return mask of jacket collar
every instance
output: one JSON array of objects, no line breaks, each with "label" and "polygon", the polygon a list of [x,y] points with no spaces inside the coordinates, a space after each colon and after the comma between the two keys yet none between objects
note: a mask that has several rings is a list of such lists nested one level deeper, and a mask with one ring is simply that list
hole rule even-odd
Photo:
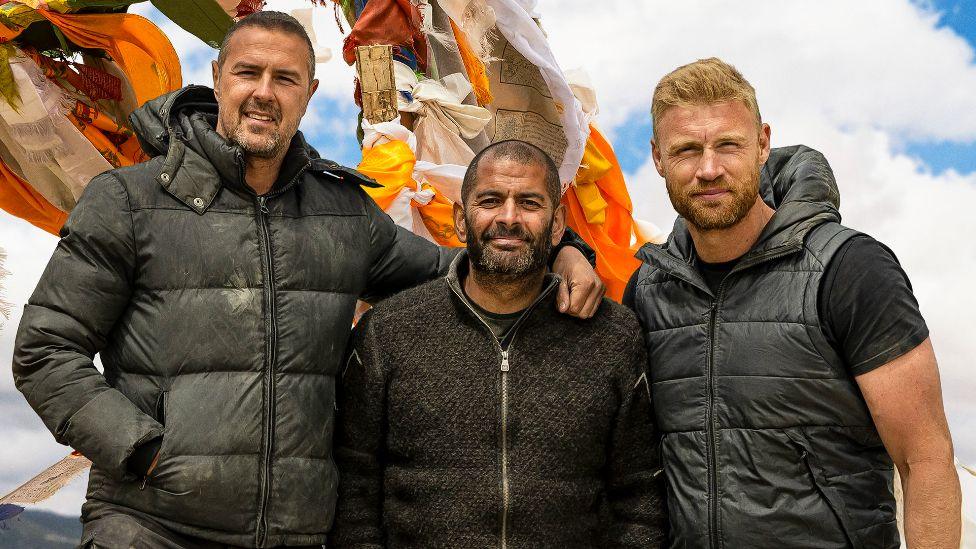
[{"label": "jacket collar", "polygon": [[[840,221],[839,206],[839,193],[830,166],[820,153],[804,146],[773,149],[760,174],[760,192],[765,202],[776,210],[751,249],[741,257],[732,272],[740,271],[765,262],[799,252],[807,235],[816,226],[829,221]],[[706,283],[694,265],[696,254],[693,242],[685,220],[679,217],[675,222],[673,230],[664,244],[645,244],[636,255],[638,259],[654,265],[710,294]]]}]

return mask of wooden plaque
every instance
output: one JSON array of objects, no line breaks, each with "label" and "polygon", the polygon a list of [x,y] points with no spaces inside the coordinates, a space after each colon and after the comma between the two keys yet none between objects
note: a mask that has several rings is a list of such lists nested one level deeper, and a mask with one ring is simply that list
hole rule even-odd
[{"label": "wooden plaque", "polygon": [[356,47],[357,70],[359,75],[364,118],[371,123],[376,123],[395,120],[398,116],[396,89],[393,66],[392,45],[371,45]]}]

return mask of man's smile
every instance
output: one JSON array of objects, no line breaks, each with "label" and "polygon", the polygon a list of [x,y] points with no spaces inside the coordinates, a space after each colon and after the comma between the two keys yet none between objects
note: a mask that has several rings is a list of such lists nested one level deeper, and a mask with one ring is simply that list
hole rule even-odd
[{"label": "man's smile", "polygon": [[254,125],[267,126],[271,126],[276,122],[276,118],[272,114],[253,111],[246,111],[243,116],[248,120],[248,122]]},{"label": "man's smile", "polygon": [[730,189],[716,187],[714,188],[708,188],[691,194],[692,198],[699,199],[708,202],[718,201],[732,194]]},{"label": "man's smile", "polygon": [[497,237],[491,237],[490,240],[491,244],[498,248],[507,249],[513,249],[524,245],[528,242],[525,239],[511,236],[499,236]]}]

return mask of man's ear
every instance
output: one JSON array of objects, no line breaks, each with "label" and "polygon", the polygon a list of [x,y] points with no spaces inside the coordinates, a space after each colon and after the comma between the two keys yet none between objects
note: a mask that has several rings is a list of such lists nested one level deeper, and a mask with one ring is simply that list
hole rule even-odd
[{"label": "man's ear", "polygon": [[303,109],[302,116],[306,113],[308,105],[310,102],[319,85],[319,80],[313,79],[310,84],[308,97],[305,103],[305,108]]},{"label": "man's ear", "polygon": [[764,164],[770,155],[771,145],[771,129],[769,124],[763,123],[759,134],[760,156],[760,163]]},{"label": "man's ear", "polygon": [[219,99],[219,88],[218,84],[219,80],[219,67],[217,61],[213,60],[211,63],[212,68],[213,88],[215,96]]},{"label": "man's ear", "polygon": [[462,204],[456,202],[453,207],[453,214],[456,234],[460,242],[467,243],[467,229],[464,217],[464,210]]},{"label": "man's ear", "polygon": [[566,208],[564,204],[559,203],[554,213],[551,235],[550,236],[551,244],[555,246],[560,243],[566,228]]},{"label": "man's ear", "polygon": [[664,178],[664,172],[661,155],[661,152],[657,142],[656,138],[652,137],[651,142],[652,154],[652,158],[654,162],[655,167],[660,176]]}]

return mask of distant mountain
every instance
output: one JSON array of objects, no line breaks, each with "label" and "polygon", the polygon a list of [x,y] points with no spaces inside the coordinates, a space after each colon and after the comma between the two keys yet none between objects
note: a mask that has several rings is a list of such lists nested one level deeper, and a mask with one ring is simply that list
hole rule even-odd
[{"label": "distant mountain", "polygon": [[82,528],[79,517],[62,515],[45,511],[33,510],[28,509],[16,517],[0,523],[0,549],[71,549],[77,546],[80,541]]}]

